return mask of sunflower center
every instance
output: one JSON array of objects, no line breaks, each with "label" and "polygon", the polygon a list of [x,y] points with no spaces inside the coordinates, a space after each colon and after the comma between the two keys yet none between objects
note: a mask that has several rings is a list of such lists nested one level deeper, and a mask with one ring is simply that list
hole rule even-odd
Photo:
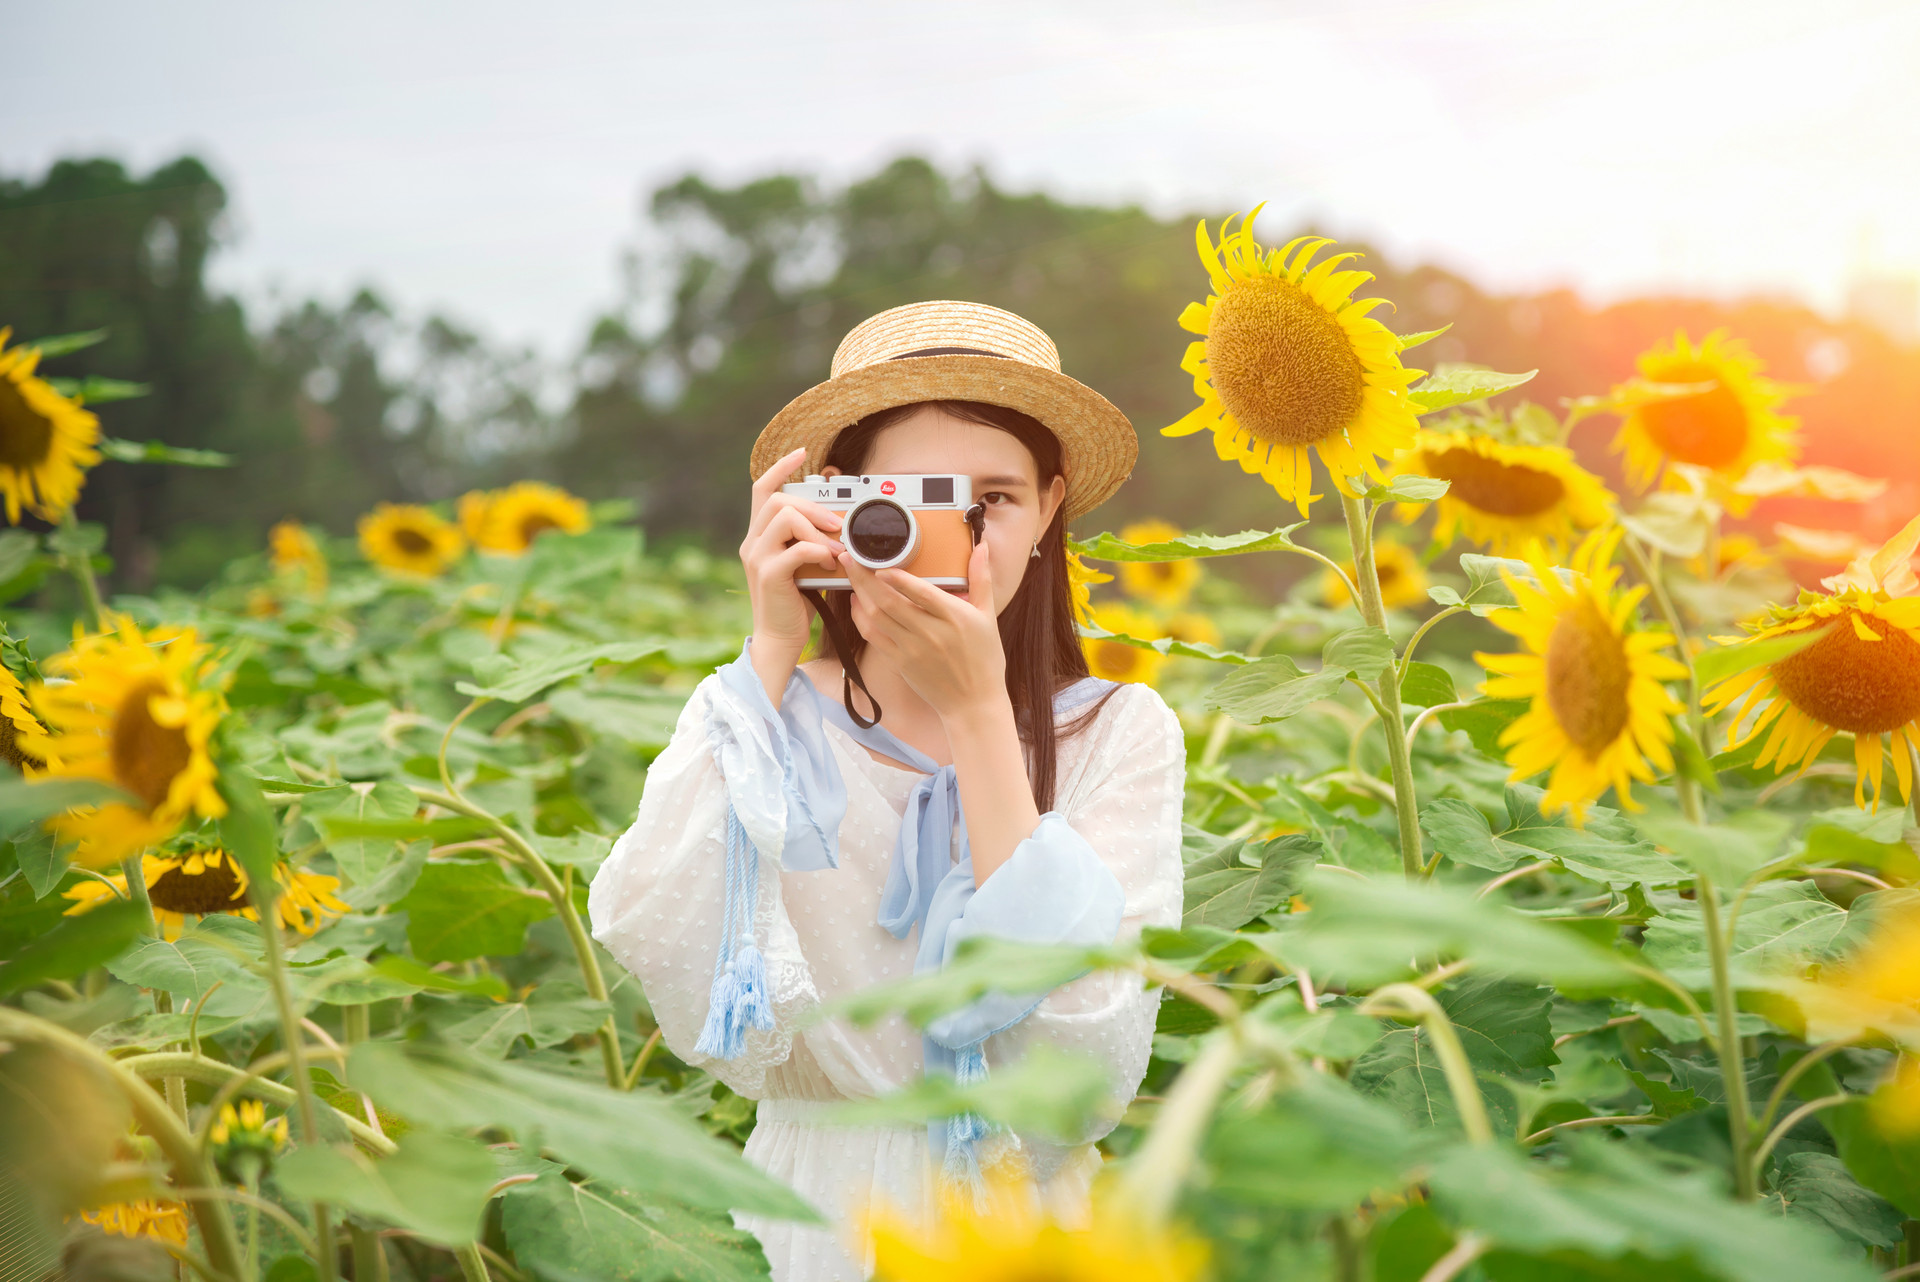
[{"label": "sunflower center", "polygon": [[1920,642],[1882,618],[1867,616],[1866,625],[1883,638],[1876,642],[1860,638],[1846,615],[1831,624],[1819,640],[1772,666],[1772,675],[1780,690],[1797,709],[1827,726],[1855,734],[1881,734],[1920,719]]},{"label": "sunflower center", "polygon": [[216,863],[203,860],[203,870],[197,874],[188,872],[185,861],[160,876],[149,888],[149,897],[154,907],[180,913],[200,915],[232,910],[238,904],[243,888],[229,856]]},{"label": "sunflower center", "polygon": [[1377,563],[1375,568],[1377,583],[1384,589],[1398,582],[1402,574],[1400,567],[1391,563]]},{"label": "sunflower center", "polygon": [[402,553],[412,556],[422,556],[430,554],[434,549],[434,543],[430,538],[417,530],[405,526],[393,531],[391,536],[394,544]]},{"label": "sunflower center", "polygon": [[1216,303],[1205,344],[1211,383],[1224,408],[1255,438],[1273,445],[1306,446],[1338,437],[1359,414],[1364,391],[1363,368],[1338,320],[1291,282],[1276,277],[1256,276],[1232,284]]},{"label": "sunflower center", "polygon": [[51,453],[54,436],[53,423],[32,407],[14,383],[5,377],[0,377],[0,466],[20,471],[28,471],[44,463]]},{"label": "sunflower center", "polygon": [[543,514],[531,514],[522,521],[520,529],[522,540],[529,545],[545,530],[562,528],[560,523]]},{"label": "sunflower center", "polygon": [[151,714],[149,701],[167,693],[160,682],[150,681],[135,687],[125,698],[116,712],[111,732],[110,758],[115,782],[144,802],[149,812],[164,804],[174,778],[187,768],[191,759],[191,747],[183,729],[161,725]]},{"label": "sunflower center", "polygon": [[1529,517],[1548,512],[1561,502],[1566,492],[1564,483],[1552,474],[1491,459],[1467,449],[1450,449],[1425,456],[1429,474],[1449,482],[1449,496],[1485,513],[1507,517]]},{"label": "sunflower center", "polygon": [[[1734,393],[1718,382],[1712,389],[1698,394],[1649,404],[1640,410],[1642,424],[1657,446],[1670,457],[1681,462],[1712,468],[1725,468],[1737,460],[1748,445],[1749,427],[1746,410]],[[1661,381],[1678,384],[1716,381],[1713,369],[1698,362],[1661,370]]]},{"label": "sunflower center", "polygon": [[23,773],[27,759],[18,746],[19,731],[10,717],[0,714],[0,756],[16,773]]},{"label": "sunflower center", "polygon": [[1132,671],[1140,660],[1140,652],[1133,647],[1115,641],[1102,641],[1096,644],[1096,663],[1101,671],[1120,674]]},{"label": "sunflower center", "polygon": [[1591,600],[1583,599],[1562,615],[1549,638],[1546,657],[1546,700],[1567,737],[1591,759],[1612,743],[1628,724],[1631,671],[1623,642]]}]

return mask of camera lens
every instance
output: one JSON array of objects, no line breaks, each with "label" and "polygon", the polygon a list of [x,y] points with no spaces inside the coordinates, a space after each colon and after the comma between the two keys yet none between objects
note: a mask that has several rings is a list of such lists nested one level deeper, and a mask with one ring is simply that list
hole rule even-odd
[{"label": "camera lens", "polygon": [[843,540],[856,559],[871,568],[885,568],[903,561],[913,546],[915,530],[910,512],[890,501],[874,499],[857,505],[847,516],[843,529]]}]

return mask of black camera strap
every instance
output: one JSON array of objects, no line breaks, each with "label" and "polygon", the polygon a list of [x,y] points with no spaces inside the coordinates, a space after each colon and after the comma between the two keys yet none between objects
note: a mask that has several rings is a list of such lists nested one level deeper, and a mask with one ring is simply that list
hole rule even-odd
[{"label": "black camera strap", "polygon": [[[843,670],[843,704],[850,718],[863,729],[870,729],[877,725],[883,713],[881,707],[872,695],[858,669],[855,652],[836,615],[828,610],[822,593],[814,589],[801,589],[801,595],[809,601],[819,615]],[[869,719],[855,708],[852,691],[857,686],[873,710],[873,716]]]}]

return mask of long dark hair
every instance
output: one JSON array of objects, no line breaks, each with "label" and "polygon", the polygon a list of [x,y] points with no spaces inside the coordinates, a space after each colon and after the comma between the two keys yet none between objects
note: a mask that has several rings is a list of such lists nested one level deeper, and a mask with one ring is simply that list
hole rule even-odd
[{"label": "long dark hair", "polygon": [[[1036,806],[1043,813],[1053,808],[1059,742],[1088,727],[1112,690],[1063,726],[1055,726],[1054,695],[1090,672],[1073,623],[1071,587],[1066,564],[1064,502],[1039,538],[1039,556],[1030,560],[1017,592],[997,620],[1005,657],[1007,690],[1026,754],[1028,774]],[[961,420],[1005,431],[1021,443],[1033,458],[1042,491],[1062,472],[1060,444],[1051,431],[1031,416],[1010,408],[968,400],[937,400],[911,403],[874,412],[839,432],[824,460],[844,473],[861,474],[878,434],[930,404]],[[825,609],[834,615],[837,629],[822,628],[818,650],[821,657],[835,657],[831,630],[849,638],[856,663],[866,643],[852,623],[851,592],[824,593]]]}]

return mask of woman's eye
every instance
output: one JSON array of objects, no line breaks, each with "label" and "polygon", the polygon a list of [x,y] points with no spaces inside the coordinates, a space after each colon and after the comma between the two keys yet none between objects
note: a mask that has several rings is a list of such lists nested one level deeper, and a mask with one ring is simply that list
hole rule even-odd
[{"label": "woman's eye", "polygon": [[982,502],[992,505],[1011,501],[1011,496],[1003,492],[993,491],[982,496]]}]

